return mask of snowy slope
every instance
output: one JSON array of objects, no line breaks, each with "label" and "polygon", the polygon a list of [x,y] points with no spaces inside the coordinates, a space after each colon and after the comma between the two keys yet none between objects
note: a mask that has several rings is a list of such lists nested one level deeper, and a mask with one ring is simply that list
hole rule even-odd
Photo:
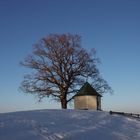
[{"label": "snowy slope", "polygon": [[0,140],[62,140],[116,140],[140,140],[140,121],[138,120],[116,115],[111,116],[107,112],[83,110],[40,110],[36,111],[30,111],[10,113],[0,114]]}]

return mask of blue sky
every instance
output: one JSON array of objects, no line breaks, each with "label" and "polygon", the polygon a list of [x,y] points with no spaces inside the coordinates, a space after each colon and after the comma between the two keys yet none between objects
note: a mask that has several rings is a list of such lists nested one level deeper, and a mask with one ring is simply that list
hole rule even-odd
[{"label": "blue sky", "polygon": [[88,49],[92,48],[96,48],[98,57],[100,58],[102,63],[99,67],[102,75],[108,82],[114,91],[114,95],[105,94],[102,100],[102,108],[105,110],[114,110],[140,113],[140,108],[139,110],[140,102],[140,53],[140,0],[0,0],[0,112],[4,112],[35,109],[46,108],[59,108],[60,106],[52,101],[46,99],[41,103],[37,104],[37,99],[31,95],[27,95],[18,91],[23,75],[30,71],[19,65],[19,62],[23,60],[27,55],[31,53],[34,44],[38,42],[41,38],[46,36],[51,33],[75,33],[82,36],[82,46]]}]

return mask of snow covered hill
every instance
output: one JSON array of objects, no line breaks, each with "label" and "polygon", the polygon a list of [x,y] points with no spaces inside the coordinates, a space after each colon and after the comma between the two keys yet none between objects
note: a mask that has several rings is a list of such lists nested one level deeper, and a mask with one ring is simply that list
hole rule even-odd
[{"label": "snow covered hill", "polygon": [[20,112],[8,113],[0,114],[0,140],[140,140],[140,121],[138,120],[125,117],[116,115],[109,115],[109,113],[101,111],[78,110],[38,110],[36,111],[30,111]]}]

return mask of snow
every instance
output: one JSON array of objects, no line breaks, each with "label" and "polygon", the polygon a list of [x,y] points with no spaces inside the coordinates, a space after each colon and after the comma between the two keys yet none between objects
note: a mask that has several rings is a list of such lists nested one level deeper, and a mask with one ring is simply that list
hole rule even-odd
[{"label": "snow", "polygon": [[94,140],[92,139],[101,140],[140,140],[140,120],[132,118],[130,118],[118,115],[111,115],[107,112],[102,111],[78,110],[38,110],[34,111],[28,111],[8,113],[0,114],[0,140],[78,140],[76,139],[83,140]]}]

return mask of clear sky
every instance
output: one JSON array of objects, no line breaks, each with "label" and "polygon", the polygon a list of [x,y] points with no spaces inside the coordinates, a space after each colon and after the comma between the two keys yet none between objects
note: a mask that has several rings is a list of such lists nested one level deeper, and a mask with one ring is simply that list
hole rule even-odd
[{"label": "clear sky", "polygon": [[140,0],[0,0],[0,112],[4,112],[35,109],[46,108],[59,108],[60,106],[52,101],[46,99],[41,103],[37,104],[37,99],[31,95],[27,95],[18,91],[20,84],[23,79],[23,75],[30,71],[19,65],[19,62],[23,60],[27,55],[31,53],[34,44],[38,42],[41,38],[46,36],[51,33],[75,33],[82,36],[82,46],[88,49],[92,48],[96,48],[98,57],[100,58],[102,63],[99,67],[102,75],[108,82],[114,91],[114,95],[107,94],[103,96],[102,103],[102,108],[105,110],[112,110],[132,112],[136,112],[140,113]]}]

